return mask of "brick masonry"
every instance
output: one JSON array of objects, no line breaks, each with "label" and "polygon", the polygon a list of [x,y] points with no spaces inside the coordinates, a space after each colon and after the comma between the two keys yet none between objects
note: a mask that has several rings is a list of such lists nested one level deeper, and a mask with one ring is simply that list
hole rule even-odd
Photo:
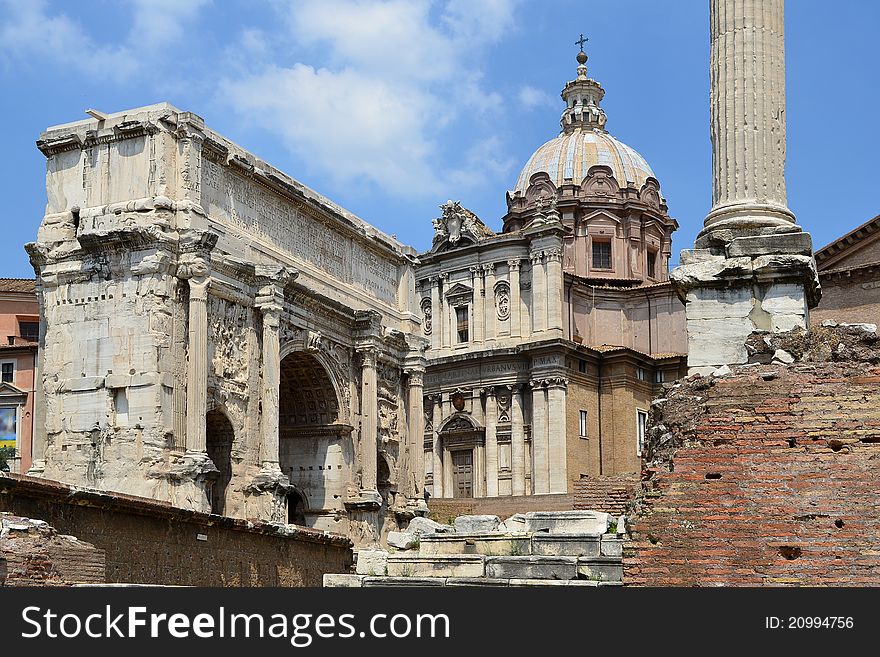
[{"label": "brick masonry", "polygon": [[880,586],[880,511],[876,487],[880,463],[880,348],[876,335],[848,329],[817,329],[804,338],[803,333],[750,341],[755,360],[767,360],[776,348],[784,348],[799,359],[791,365],[771,363],[737,368],[732,375],[713,379],[692,377],[668,389],[665,402],[656,403],[652,414],[651,453],[629,521],[633,539],[625,545],[624,580],[627,585],[674,586],[743,585]]},{"label": "brick masonry", "polygon": [[106,582],[198,586],[321,586],[323,573],[347,573],[353,560],[352,545],[348,538],[315,530],[228,518],[183,510],[155,500],[79,489],[55,482],[15,475],[2,475],[0,479],[0,510],[45,521],[60,533],[72,535],[102,551],[106,561]]},{"label": "brick masonry", "polygon": [[617,516],[624,513],[638,483],[638,475],[629,476],[603,477],[585,477],[574,484],[574,510],[589,510],[602,511]]},{"label": "brick masonry", "polygon": [[105,555],[103,550],[71,536],[61,535],[47,523],[0,512],[0,586],[63,586],[75,584],[96,584],[105,582]]}]

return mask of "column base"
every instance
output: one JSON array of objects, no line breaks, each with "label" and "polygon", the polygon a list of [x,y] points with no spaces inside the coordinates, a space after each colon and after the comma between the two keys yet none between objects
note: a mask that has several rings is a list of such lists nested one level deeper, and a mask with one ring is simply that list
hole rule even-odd
[{"label": "column base", "polygon": [[740,236],[715,248],[686,250],[681,252],[681,266],[671,272],[670,278],[679,296],[686,304],[689,373],[707,374],[723,365],[745,364],[749,359],[744,342],[753,331],[782,332],[809,326],[809,309],[818,304],[821,293],[809,233],[789,232]]}]

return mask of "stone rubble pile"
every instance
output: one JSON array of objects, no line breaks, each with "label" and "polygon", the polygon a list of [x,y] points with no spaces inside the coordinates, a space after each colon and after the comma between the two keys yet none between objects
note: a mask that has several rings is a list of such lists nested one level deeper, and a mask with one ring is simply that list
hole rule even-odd
[{"label": "stone rubble pile", "polygon": [[362,549],[357,552],[355,574],[324,574],[324,587],[429,586],[527,586],[560,585],[596,587],[622,585],[623,536],[625,532],[623,515],[616,521],[607,513],[591,511],[518,513],[502,522],[497,515],[469,515],[456,517],[452,525],[444,525],[425,518],[414,518],[404,532],[390,532],[387,541],[392,550]]}]

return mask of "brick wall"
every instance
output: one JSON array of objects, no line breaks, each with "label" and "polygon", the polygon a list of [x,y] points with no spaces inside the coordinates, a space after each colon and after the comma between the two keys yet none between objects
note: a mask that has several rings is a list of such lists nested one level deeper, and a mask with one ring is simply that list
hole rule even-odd
[{"label": "brick wall", "polygon": [[314,530],[227,518],[182,510],[155,500],[76,489],[60,483],[14,475],[0,476],[0,510],[46,521],[60,533],[73,535],[106,553],[106,582],[204,586],[322,586],[322,574],[347,572],[353,559],[351,543],[347,538]]},{"label": "brick wall", "polygon": [[95,584],[105,582],[105,556],[103,551],[88,543],[71,536],[61,535],[45,522],[16,516],[6,513],[0,513],[0,586],[61,586],[75,584]]},{"label": "brick wall", "polygon": [[563,494],[556,495],[539,495],[486,498],[438,499],[431,498],[428,502],[430,518],[439,522],[450,523],[457,515],[498,515],[502,520],[517,513],[525,513],[531,511],[558,511],[573,510],[574,500],[573,495]]},{"label": "brick wall", "polygon": [[880,508],[877,490],[880,459],[880,345],[876,336],[849,329],[815,329],[805,338],[802,333],[771,338],[769,346],[760,335],[750,344],[757,360],[766,360],[779,347],[799,358],[793,365],[766,364],[737,368],[732,375],[715,379],[691,377],[667,391],[666,401],[654,405],[651,452],[636,503],[628,517],[632,538],[625,547],[625,582],[630,585],[672,586],[715,585],[787,585],[880,586]]},{"label": "brick wall", "polygon": [[603,477],[585,477],[574,484],[574,509],[603,511],[618,516],[624,513],[638,483],[638,475],[629,476]]}]

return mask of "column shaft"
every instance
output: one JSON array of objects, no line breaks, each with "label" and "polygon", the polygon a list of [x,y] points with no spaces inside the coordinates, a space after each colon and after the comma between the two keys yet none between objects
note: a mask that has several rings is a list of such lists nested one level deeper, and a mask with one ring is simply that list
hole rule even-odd
[{"label": "column shaft", "polygon": [[567,458],[566,441],[567,437],[565,408],[566,388],[565,379],[554,379],[548,387],[548,441],[549,453],[548,457],[549,475],[549,493],[566,493],[568,488],[567,473]]},{"label": "column shaft", "polygon": [[424,489],[424,387],[423,379],[424,375],[424,369],[412,369],[407,371],[409,375],[408,398],[408,431],[409,437],[408,444],[410,452],[410,466],[412,470],[410,477],[414,482],[416,495],[421,494]]},{"label": "column shaft", "polygon": [[544,331],[546,327],[547,312],[546,281],[545,271],[543,263],[543,255],[540,253],[536,253],[531,256],[532,268],[532,306],[531,311],[532,319],[533,333],[540,333]]},{"label": "column shaft", "polygon": [[444,475],[443,458],[440,430],[443,420],[442,394],[438,394],[434,396],[434,402],[433,425],[434,429],[433,440],[433,496],[439,498],[444,497],[444,492],[443,479]]},{"label": "column shaft", "polygon": [[186,427],[186,447],[188,451],[206,453],[207,374],[207,365],[208,358],[207,339],[208,324],[207,319],[207,298],[208,278],[203,276],[194,276],[189,279],[189,316],[188,339]]},{"label": "column shaft", "polygon": [[523,412],[523,401],[521,397],[523,393],[523,386],[517,384],[512,386],[511,397],[511,461],[512,495],[525,495],[525,442]]},{"label": "column shaft", "polygon": [[484,275],[484,302],[485,322],[484,327],[485,341],[494,342],[497,337],[497,333],[495,297],[495,281],[494,264],[483,265]]},{"label": "column shaft", "polygon": [[494,387],[488,387],[486,397],[485,441],[486,485],[486,497],[498,497],[498,465],[497,424],[497,404]]},{"label": "column shaft", "polygon": [[510,301],[510,333],[511,337],[519,337],[521,333],[520,323],[521,311],[520,307],[521,303],[520,278],[520,260],[508,260],[509,269]]},{"label": "column shaft", "polygon": [[561,331],[563,327],[562,308],[563,281],[562,270],[562,255],[560,249],[554,249],[548,253],[546,261],[547,275],[547,285],[546,290],[548,322],[547,329]]},{"label": "column shaft", "polygon": [[378,423],[377,376],[376,372],[377,352],[376,348],[361,348],[360,352],[362,357],[361,414],[361,454],[362,490],[369,491],[377,491],[377,437]]},{"label": "column shaft", "polygon": [[280,377],[280,344],[279,340],[280,306],[272,304],[263,307],[263,326],[261,400],[261,422],[260,426],[261,440],[260,459],[263,467],[279,468],[279,399]]},{"label": "column shaft", "polygon": [[534,467],[532,473],[533,490],[535,494],[545,494],[550,492],[549,468],[548,420],[547,401],[547,393],[543,381],[535,380],[532,384],[532,446]]}]

